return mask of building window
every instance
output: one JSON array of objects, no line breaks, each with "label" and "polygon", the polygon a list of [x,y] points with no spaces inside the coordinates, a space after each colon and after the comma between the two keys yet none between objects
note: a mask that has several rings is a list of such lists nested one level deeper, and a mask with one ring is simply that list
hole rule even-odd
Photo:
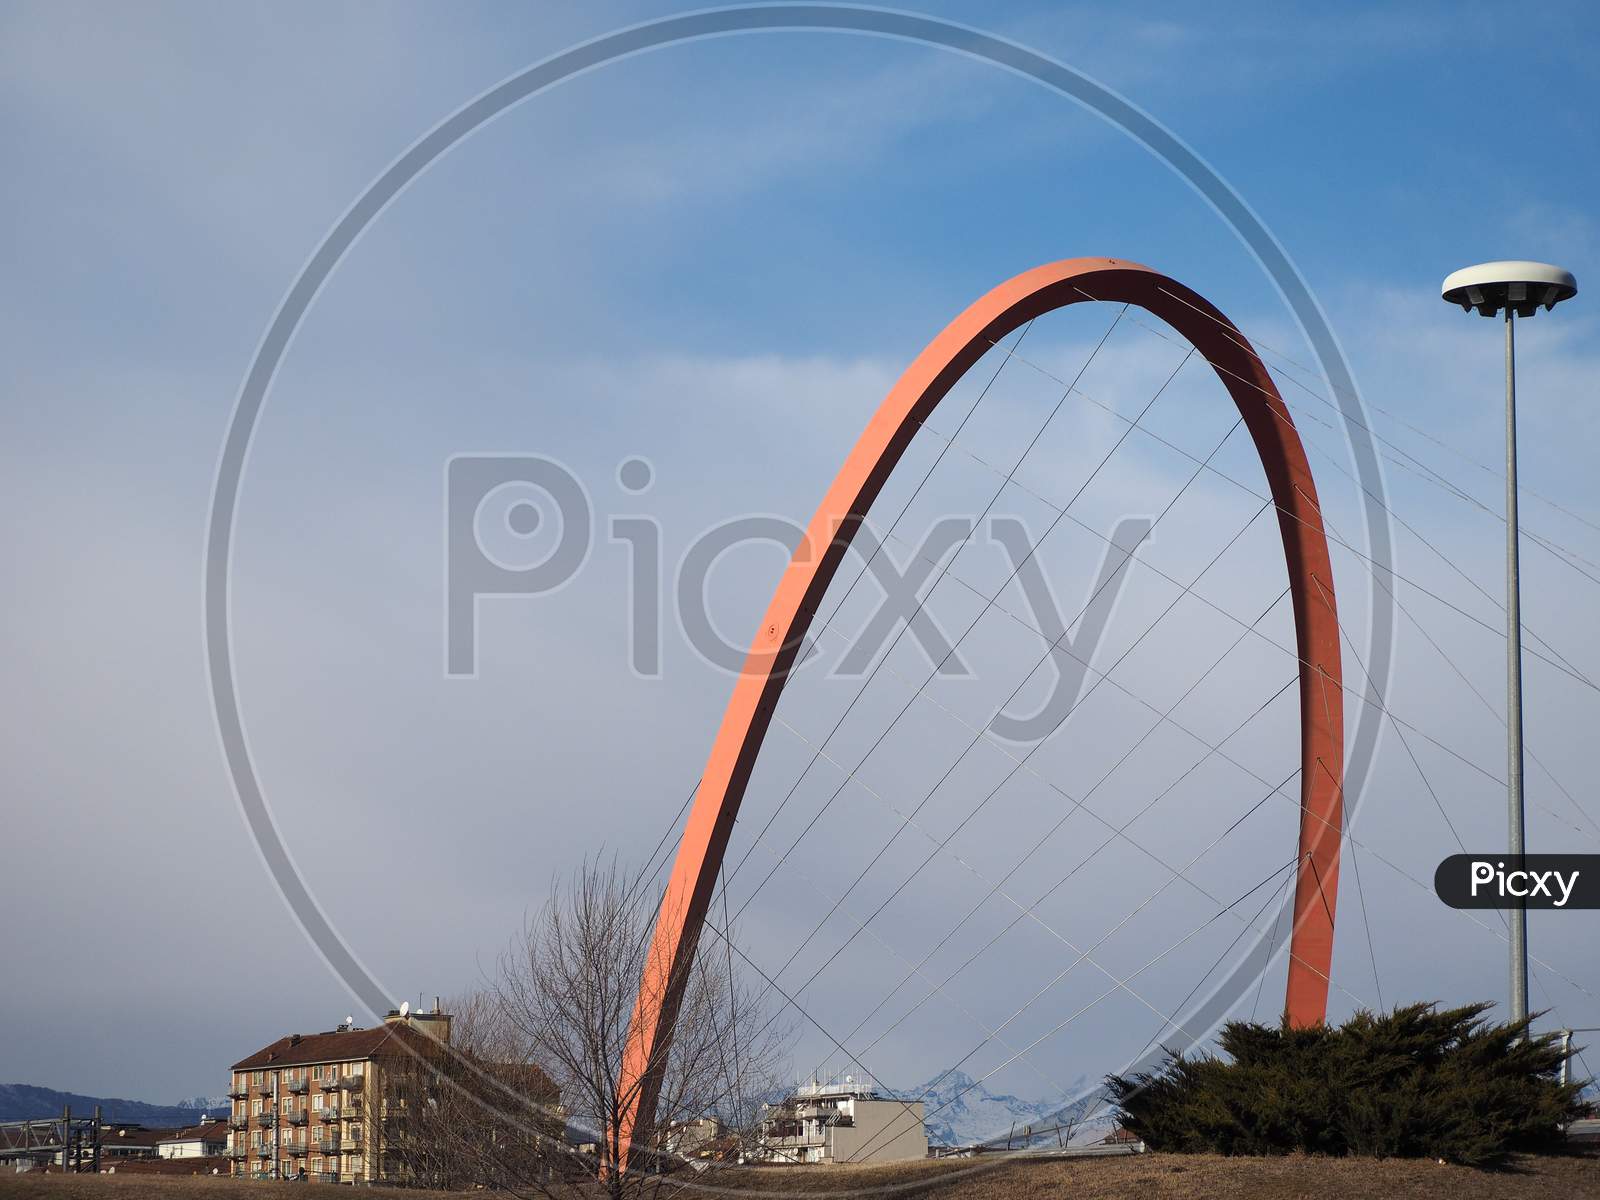
[{"label": "building window", "polygon": [[251,1080],[252,1084],[258,1087],[263,1085],[264,1081],[264,1071],[257,1070],[251,1073]]},{"label": "building window", "polygon": [[324,1096],[319,1092],[312,1098],[312,1106],[313,1110],[320,1111],[323,1107]]}]

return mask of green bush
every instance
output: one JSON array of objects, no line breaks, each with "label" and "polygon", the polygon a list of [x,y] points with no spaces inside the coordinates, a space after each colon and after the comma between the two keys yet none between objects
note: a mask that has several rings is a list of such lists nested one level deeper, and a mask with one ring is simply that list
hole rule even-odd
[{"label": "green bush", "polygon": [[1487,1003],[1442,1010],[1431,1004],[1415,1004],[1381,1015],[1361,1011],[1340,1027],[1289,1028],[1234,1021],[1223,1028],[1218,1044],[1225,1057],[1172,1055],[1157,1072],[1107,1079],[1123,1125],[1155,1150],[1252,1155],[1303,1153],[1381,1157],[1434,1157],[1469,1165],[1490,1165],[1510,1153],[1547,1147],[1561,1140],[1560,1125],[1578,1115],[1580,1084],[1557,1081],[1563,1057],[1558,1034],[1524,1036],[1528,1021],[1503,1026],[1482,1019]]}]

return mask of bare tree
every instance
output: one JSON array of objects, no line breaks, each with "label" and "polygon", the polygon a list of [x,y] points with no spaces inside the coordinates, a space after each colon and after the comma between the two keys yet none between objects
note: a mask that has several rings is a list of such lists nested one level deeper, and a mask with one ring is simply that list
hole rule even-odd
[{"label": "bare tree", "polygon": [[386,1172],[391,1181],[439,1189],[483,1187],[514,1191],[529,1190],[567,1168],[559,1089],[529,1056],[528,1046],[508,1024],[492,992],[471,992],[453,1002],[450,1039],[447,1044],[427,1046],[411,1038],[404,1057],[390,1061],[383,1076],[383,1118],[373,1133],[381,1138]]},{"label": "bare tree", "polygon": [[651,1145],[643,1148],[626,1145],[622,1118],[635,1097],[620,1075],[623,1052],[648,956],[655,914],[652,891],[611,863],[589,861],[554,888],[544,908],[528,922],[501,959],[493,990],[503,1018],[561,1090],[571,1125],[588,1144],[588,1176],[614,1198],[647,1193],[688,1162],[736,1156],[757,1134],[761,1100],[774,1090],[788,1032],[763,1010],[761,996],[743,981],[730,946],[707,937],[692,965],[665,1063]]},{"label": "bare tree", "polygon": [[774,1093],[788,1031],[762,1008],[762,995],[743,981],[731,945],[709,933],[690,969],[671,1045],[666,1052],[653,1134],[644,1148],[625,1144],[622,1119],[635,1095],[621,1078],[623,1052],[646,964],[655,913],[651,889],[610,862],[589,861],[554,886],[545,904],[511,940],[482,992],[457,999],[450,1043],[388,1067],[380,1131],[390,1180],[437,1188],[482,1187],[517,1194],[629,1197],[652,1195],[685,1167],[738,1159],[759,1133],[762,1102]]}]

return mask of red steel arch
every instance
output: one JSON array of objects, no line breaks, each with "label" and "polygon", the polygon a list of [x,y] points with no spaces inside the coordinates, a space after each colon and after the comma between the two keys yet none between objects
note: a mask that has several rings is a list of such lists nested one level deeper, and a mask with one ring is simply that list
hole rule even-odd
[{"label": "red steel arch", "polygon": [[1342,822],[1343,736],[1341,655],[1330,559],[1315,487],[1302,443],[1274,382],[1248,341],[1219,311],[1193,291],[1142,265],[1114,259],[1078,258],[1043,265],[1000,284],[952,321],[904,372],[869,423],[821,503],[776,590],[734,689],[709,757],[660,908],[622,1063],[623,1146],[643,1140],[652,1124],[674,1022],[738,808],[790,668],[856,530],[923,422],[963,374],[1004,336],[1042,314],[1088,299],[1140,306],[1175,329],[1209,362],[1232,397],[1258,450],[1279,516],[1297,633],[1302,748],[1299,859],[1285,1013],[1299,1027],[1324,1021],[1330,974]]}]

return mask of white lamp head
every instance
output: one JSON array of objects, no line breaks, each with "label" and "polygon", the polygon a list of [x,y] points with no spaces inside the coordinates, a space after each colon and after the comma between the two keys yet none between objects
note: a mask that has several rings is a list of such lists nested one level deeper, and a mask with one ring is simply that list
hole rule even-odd
[{"label": "white lamp head", "polygon": [[1491,317],[1509,307],[1520,317],[1532,317],[1541,305],[1547,309],[1577,294],[1576,277],[1564,269],[1548,264],[1524,261],[1495,261],[1461,269],[1448,276],[1441,286],[1442,299],[1467,311],[1475,309],[1483,316]]}]

